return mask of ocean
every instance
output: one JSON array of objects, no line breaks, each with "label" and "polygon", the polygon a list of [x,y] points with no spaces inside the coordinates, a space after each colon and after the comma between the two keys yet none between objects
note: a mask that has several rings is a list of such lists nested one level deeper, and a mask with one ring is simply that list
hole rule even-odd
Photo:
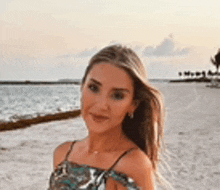
[{"label": "ocean", "polygon": [[63,85],[0,85],[0,123],[13,121],[14,122],[23,119],[30,119],[36,117],[55,113],[75,110],[80,108],[80,85],[67,84]]}]

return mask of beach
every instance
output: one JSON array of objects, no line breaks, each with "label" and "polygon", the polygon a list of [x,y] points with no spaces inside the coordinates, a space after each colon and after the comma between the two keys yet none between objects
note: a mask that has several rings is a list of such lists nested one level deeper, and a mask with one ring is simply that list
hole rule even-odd
[{"label": "beach", "polygon": [[[170,168],[166,167],[162,173],[167,180],[171,183],[174,189],[179,190],[218,190],[220,186],[220,106],[220,89],[209,88],[203,83],[157,83],[156,86],[163,92],[167,111],[165,126],[165,143],[169,154],[164,156]],[[65,141],[70,141],[83,138],[87,135],[86,127],[81,117],[77,118],[38,124],[27,128],[0,132],[0,189],[9,190],[34,190],[47,189],[50,175],[53,169],[53,151],[59,144]]]}]

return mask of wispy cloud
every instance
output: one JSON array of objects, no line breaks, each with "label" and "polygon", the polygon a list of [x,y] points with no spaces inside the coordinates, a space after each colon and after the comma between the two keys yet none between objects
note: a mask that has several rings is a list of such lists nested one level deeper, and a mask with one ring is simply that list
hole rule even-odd
[{"label": "wispy cloud", "polygon": [[81,57],[82,58],[86,57],[90,57],[94,55],[98,50],[95,46],[94,48],[84,50],[77,54],[77,57]]},{"label": "wispy cloud", "polygon": [[190,50],[189,48],[183,48],[181,49],[176,47],[175,41],[174,40],[172,36],[168,38],[166,38],[157,46],[156,47],[152,46],[148,46],[144,48],[143,53],[142,51],[143,56],[146,56],[151,57],[149,56],[162,57],[179,56],[183,56],[189,54]]}]

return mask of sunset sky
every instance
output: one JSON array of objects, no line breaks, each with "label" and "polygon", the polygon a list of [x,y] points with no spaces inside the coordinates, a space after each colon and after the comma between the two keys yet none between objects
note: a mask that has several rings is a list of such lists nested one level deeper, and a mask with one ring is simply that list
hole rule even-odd
[{"label": "sunset sky", "polygon": [[210,56],[214,56],[220,47],[220,0],[156,0],[152,1],[144,0],[60,0],[0,0],[0,80],[56,80],[66,78],[81,78],[90,57],[103,47],[111,44],[120,43],[134,49],[141,58],[147,69],[149,78],[178,78],[178,72],[189,70],[194,71],[211,70],[215,71],[215,67],[210,63]]}]

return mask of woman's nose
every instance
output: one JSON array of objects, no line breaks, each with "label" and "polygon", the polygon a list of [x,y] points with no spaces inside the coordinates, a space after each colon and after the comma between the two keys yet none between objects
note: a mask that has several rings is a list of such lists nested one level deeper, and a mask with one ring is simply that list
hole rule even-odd
[{"label": "woman's nose", "polygon": [[99,108],[103,110],[105,110],[109,109],[109,102],[107,97],[105,96],[102,96],[98,97],[97,103]]}]

